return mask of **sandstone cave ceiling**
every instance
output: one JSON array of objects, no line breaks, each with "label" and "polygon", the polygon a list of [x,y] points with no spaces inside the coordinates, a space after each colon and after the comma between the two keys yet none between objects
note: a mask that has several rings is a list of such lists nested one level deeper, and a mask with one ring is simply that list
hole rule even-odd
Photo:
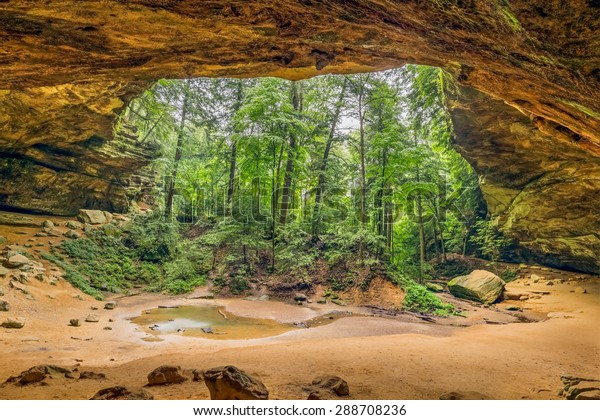
[{"label": "sandstone cave ceiling", "polygon": [[122,211],[127,205],[127,187],[147,161],[148,151],[127,147],[117,150],[111,145],[113,119],[129,100],[159,78],[278,76],[296,80],[323,73],[349,73],[384,69],[415,63],[443,67],[454,75],[463,88],[447,98],[456,131],[456,146],[484,179],[482,187],[491,214],[497,217],[503,229],[523,244],[523,252],[562,266],[589,271],[599,271],[600,237],[600,3],[596,0],[489,0],[419,0],[389,1],[339,0],[261,1],[124,0],[118,1],[0,1],[0,159],[27,163],[0,174],[0,203],[1,207],[70,215],[82,206]]}]

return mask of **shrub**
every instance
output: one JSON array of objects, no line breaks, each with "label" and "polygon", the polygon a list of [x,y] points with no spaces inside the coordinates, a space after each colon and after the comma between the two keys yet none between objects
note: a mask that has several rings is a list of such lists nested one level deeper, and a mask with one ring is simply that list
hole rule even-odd
[{"label": "shrub", "polygon": [[506,269],[499,274],[499,277],[507,283],[513,281],[518,278],[519,275],[519,271],[514,269]]},{"label": "shrub", "polygon": [[388,271],[388,276],[396,282],[405,292],[405,298],[403,304],[403,308],[407,310],[412,311],[434,314],[440,316],[447,316],[455,312],[452,304],[442,302],[440,298],[430,291],[424,286],[415,282],[410,279],[392,271]]},{"label": "shrub", "polygon": [[447,316],[451,314],[454,308],[451,304],[443,303],[440,298],[427,289],[425,286],[415,283],[413,283],[404,287],[406,295],[403,304],[404,309],[411,311],[430,313],[441,316]]}]

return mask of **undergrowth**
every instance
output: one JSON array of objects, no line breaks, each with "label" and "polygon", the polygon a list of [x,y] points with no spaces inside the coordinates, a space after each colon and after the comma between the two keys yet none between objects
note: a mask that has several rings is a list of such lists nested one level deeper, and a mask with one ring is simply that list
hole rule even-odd
[{"label": "undergrowth", "polygon": [[186,293],[204,284],[207,268],[203,250],[180,239],[176,225],[163,222],[160,218],[148,216],[120,228],[112,224],[106,225],[89,233],[88,237],[63,242],[52,249],[52,254],[43,254],[44,258],[54,263],[65,271],[65,279],[84,292],[100,300],[104,297],[102,292],[125,292],[133,287],[142,287],[149,291],[176,294]]},{"label": "undergrowth", "polygon": [[[204,284],[211,272],[215,289],[237,295],[246,293],[259,276],[284,278],[289,282],[324,280],[332,293],[345,291],[354,286],[361,272],[381,273],[404,290],[406,295],[403,307],[407,310],[446,316],[453,313],[453,307],[443,302],[423,286],[392,269],[375,256],[374,252],[380,244],[378,237],[365,231],[315,237],[294,226],[279,234],[276,244],[276,265],[273,273],[269,253],[272,242],[260,237],[253,240],[250,234],[230,219],[215,225],[195,239],[184,239],[176,224],[164,222],[161,218],[152,216],[139,219],[120,227],[112,223],[88,233],[88,237],[67,241],[53,248],[52,253],[42,256],[64,270],[66,279],[85,293],[101,300],[104,292],[127,292],[131,287],[143,288],[148,291],[175,294],[187,293]],[[369,281],[367,276],[361,286],[368,289]],[[318,266],[327,270],[319,273]]]},{"label": "undergrowth", "polygon": [[448,316],[455,313],[453,305],[444,302],[436,295],[430,291],[423,285],[419,284],[412,280],[395,272],[388,272],[389,277],[405,291],[405,298],[402,305],[405,310],[424,313],[428,313],[440,316]]}]

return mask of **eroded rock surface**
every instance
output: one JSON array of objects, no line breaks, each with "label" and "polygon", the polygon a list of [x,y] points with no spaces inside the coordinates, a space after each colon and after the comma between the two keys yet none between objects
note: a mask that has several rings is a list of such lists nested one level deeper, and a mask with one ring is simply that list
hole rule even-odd
[{"label": "eroded rock surface", "polygon": [[212,400],[257,400],[268,399],[269,392],[261,381],[234,366],[226,366],[209,369],[203,374],[205,383],[209,390],[210,394]]},{"label": "eroded rock surface", "polygon": [[565,388],[560,392],[566,399],[573,400],[600,400],[600,379],[589,379],[567,375],[560,376]]},{"label": "eroded rock surface", "polygon": [[513,259],[532,259],[547,265],[596,273],[600,272],[600,205],[600,156],[590,152],[585,142],[566,137],[554,137],[536,128],[531,122],[530,117],[498,100],[493,99],[473,89],[464,88],[449,100],[455,135],[455,142],[459,151],[473,166],[481,180],[480,186],[491,215],[501,230],[515,242]]},{"label": "eroded rock surface", "polygon": [[37,365],[23,372],[19,375],[15,377],[11,377],[5,382],[10,383],[16,383],[20,385],[26,385],[43,381],[43,380],[49,376],[56,377],[63,377],[72,378],[73,376],[71,370],[60,366],[52,365]]},{"label": "eroded rock surface", "polygon": [[174,384],[181,383],[187,380],[187,379],[183,374],[181,367],[177,366],[169,366],[165,365],[157,368],[148,375],[148,386],[165,385],[169,385]]}]

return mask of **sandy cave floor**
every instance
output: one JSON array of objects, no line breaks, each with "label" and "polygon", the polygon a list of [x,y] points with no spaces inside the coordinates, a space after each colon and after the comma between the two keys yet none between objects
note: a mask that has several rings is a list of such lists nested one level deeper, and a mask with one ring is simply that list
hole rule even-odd
[{"label": "sandy cave floor", "polygon": [[[0,278],[0,282],[6,293],[2,298],[11,302],[11,311],[0,313],[0,318],[21,316],[27,321],[23,329],[0,329],[0,382],[35,365],[50,364],[103,373],[108,377],[101,380],[47,379],[46,383],[23,386],[12,384],[0,385],[0,399],[88,399],[100,389],[116,385],[144,386],[152,369],[164,364],[175,364],[187,369],[204,369],[231,364],[258,376],[269,390],[271,399],[305,399],[309,393],[304,389],[317,375],[336,374],[348,381],[352,399],[438,399],[442,393],[476,391],[494,399],[559,399],[560,374],[600,378],[600,278],[569,273],[545,270],[542,274],[548,279],[561,278],[553,284],[536,283],[523,279],[508,284],[507,291],[534,294],[542,297],[523,301],[508,301],[486,308],[455,300],[466,312],[467,317],[454,317],[433,323],[405,316],[389,317],[372,316],[364,307],[347,306],[342,309],[369,315],[342,318],[324,326],[290,331],[278,336],[251,340],[214,340],[170,334],[156,337],[152,332],[131,322],[131,318],[159,305],[222,305],[231,313],[286,322],[302,321],[341,308],[334,305],[311,304],[299,306],[281,302],[232,299],[201,300],[192,298],[205,293],[201,289],[186,298],[147,294],[112,297],[118,304],[115,310],[104,310],[103,304],[83,294],[63,280],[54,286],[44,282],[31,281],[28,288],[31,297],[10,289],[6,278]],[[209,399],[208,390],[202,382],[187,381],[181,384],[147,389],[158,399]],[[24,242],[27,235],[40,229],[0,226],[0,233],[14,243]],[[502,324],[513,316],[502,309],[519,305],[526,315],[541,322]],[[82,322],[80,327],[68,327],[70,318],[83,319],[92,312],[100,317],[99,323]],[[585,287],[587,294],[573,292],[578,287]],[[483,318],[500,324],[484,324]]]}]

